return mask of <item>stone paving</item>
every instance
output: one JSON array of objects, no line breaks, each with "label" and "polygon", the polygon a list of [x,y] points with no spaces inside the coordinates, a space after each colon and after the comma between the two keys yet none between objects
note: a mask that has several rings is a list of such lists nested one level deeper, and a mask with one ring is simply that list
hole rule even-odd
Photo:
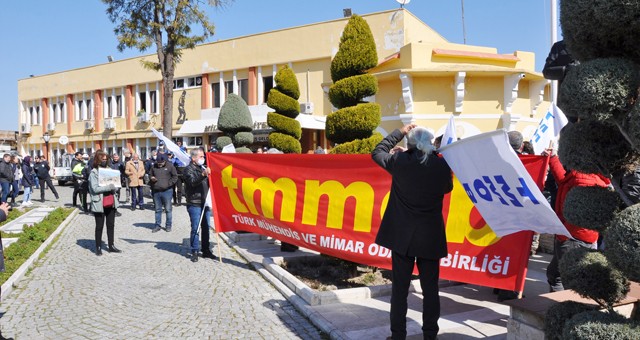
[{"label": "stone paving", "polygon": [[[211,237],[216,256],[220,247],[224,261],[205,259],[193,264],[186,256],[190,226],[185,206],[173,207],[173,231],[152,233],[154,214],[152,210],[130,211],[127,204],[120,208],[122,216],[116,218],[115,243],[124,253],[112,254],[105,252],[100,258],[94,254],[94,219],[92,215],[81,214],[68,226],[59,239],[31,273],[18,283],[18,287],[0,304],[0,327],[3,336],[18,339],[151,339],[160,338],[183,339],[298,339],[318,339],[326,337],[294,308],[274,287],[248,266],[246,261],[223,242],[216,244],[215,235]],[[70,204],[72,187],[57,187],[61,199],[41,203],[34,201],[37,205],[57,206]]]}]

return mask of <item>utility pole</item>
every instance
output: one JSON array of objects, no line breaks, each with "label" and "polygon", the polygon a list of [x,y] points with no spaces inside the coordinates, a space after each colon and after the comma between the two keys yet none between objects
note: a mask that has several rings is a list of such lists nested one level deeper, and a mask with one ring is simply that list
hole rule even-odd
[{"label": "utility pole", "polygon": [[[549,50],[554,43],[558,41],[557,26],[558,26],[557,9],[557,0],[550,0],[551,20],[550,19],[551,25],[551,42]],[[557,103],[558,82],[554,79],[551,83],[551,98],[552,102]]]},{"label": "utility pole", "polygon": [[462,20],[463,38],[463,43],[466,44],[466,31],[464,13],[464,0],[461,0],[461,14]]}]

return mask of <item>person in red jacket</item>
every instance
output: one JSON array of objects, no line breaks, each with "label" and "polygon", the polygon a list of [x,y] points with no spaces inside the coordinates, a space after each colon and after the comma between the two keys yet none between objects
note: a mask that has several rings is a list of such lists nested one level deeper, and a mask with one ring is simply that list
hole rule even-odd
[{"label": "person in red jacket", "polygon": [[579,172],[575,170],[565,170],[557,156],[553,155],[552,150],[548,150],[542,155],[551,154],[549,165],[552,173],[557,182],[558,187],[555,205],[555,211],[559,218],[571,235],[571,238],[561,235],[556,235],[554,246],[554,255],[547,269],[547,277],[551,292],[561,291],[564,290],[561,280],[558,264],[563,255],[572,249],[580,247],[595,249],[597,248],[598,232],[569,223],[564,217],[563,213],[564,203],[568,192],[573,188],[579,186],[591,186],[608,187],[610,183],[609,179],[599,174],[587,174]]}]

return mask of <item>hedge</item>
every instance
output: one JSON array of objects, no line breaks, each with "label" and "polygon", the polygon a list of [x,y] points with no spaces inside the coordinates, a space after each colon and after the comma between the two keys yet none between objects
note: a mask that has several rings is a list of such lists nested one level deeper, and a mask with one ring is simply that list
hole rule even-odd
[{"label": "hedge", "polygon": [[606,245],[604,252],[611,263],[628,276],[630,280],[640,282],[640,204],[635,204],[618,213],[604,235],[604,242]]},{"label": "hedge", "polygon": [[616,313],[603,312],[599,311],[587,311],[576,315],[567,321],[562,333],[562,339],[571,340],[597,339],[600,340],[633,340],[638,339],[638,335],[640,331],[637,324],[634,324],[624,317]]},{"label": "hedge", "polygon": [[371,137],[364,139],[359,139],[335,146],[330,152],[332,154],[370,154],[377,145],[382,141],[383,137],[379,132],[375,132]]},{"label": "hedge", "polygon": [[331,63],[330,69],[331,73],[331,77],[334,83],[344,78],[356,75],[364,74],[368,70],[376,66],[378,62],[377,52],[375,42],[368,23],[358,15],[353,15],[349,20],[343,32],[339,45],[339,49]]},{"label": "hedge", "polygon": [[375,129],[379,126],[381,120],[380,107],[378,103],[365,103],[360,105],[344,108],[332,113],[327,116],[325,131],[327,138],[333,142],[341,144],[357,139],[361,139],[370,137]]},{"label": "hedge", "polygon": [[636,150],[640,152],[640,101],[637,101],[632,110],[630,111],[626,126],[626,130],[632,142],[635,146]]},{"label": "hedge", "polygon": [[640,85],[640,75],[638,66],[629,60],[617,58],[609,58],[592,60],[574,67],[566,76],[561,87],[561,95],[563,99],[563,112],[570,117],[578,117],[584,119],[591,119],[603,122],[612,119],[622,121],[628,111],[632,108],[632,104],[638,96],[638,89]]},{"label": "hedge", "polygon": [[233,138],[235,146],[240,147],[246,146],[254,143],[254,135],[250,132],[239,132],[235,134]]},{"label": "hedge", "polygon": [[4,250],[5,264],[5,272],[0,273],[0,284],[4,283],[42,244],[60,225],[68,216],[72,213],[73,209],[67,208],[57,208],[49,213],[42,221],[31,226],[25,226],[22,233],[10,235],[13,237],[17,237],[20,239]]},{"label": "hedge", "polygon": [[250,148],[243,146],[242,147],[236,148],[235,151],[237,153],[253,153],[253,152]]},{"label": "hedge", "polygon": [[634,167],[639,158],[638,152],[633,151],[630,145],[624,141],[624,138],[617,127],[593,121],[582,121],[575,123],[569,123],[560,133],[558,154],[563,165],[571,169],[586,173],[601,173],[606,176],[617,171],[626,171]]},{"label": "hedge", "polygon": [[617,193],[607,188],[592,186],[588,187],[578,186],[573,188],[568,192],[564,203],[563,214],[566,220],[571,223],[589,229],[596,230],[601,233],[609,226],[619,208],[622,203]]},{"label": "hedge", "polygon": [[296,139],[300,139],[302,131],[300,122],[296,120],[274,112],[269,112],[267,115],[267,124],[271,127],[277,132],[280,132],[291,136]]},{"label": "hedge", "polygon": [[335,107],[339,109],[355,105],[361,102],[363,98],[375,95],[378,90],[378,84],[377,79],[374,75],[367,74],[345,78],[338,81],[331,86],[329,90],[329,100]]},{"label": "hedge", "polygon": [[583,297],[593,299],[601,305],[610,308],[615,303],[620,301],[625,298],[630,288],[630,284],[626,277],[618,270],[611,266],[603,254],[595,250],[580,247],[571,250],[565,254],[559,262],[559,268],[563,285],[566,288],[571,289]]},{"label": "hedge", "polygon": [[231,137],[227,136],[221,136],[216,139],[216,146],[218,150],[221,150],[226,146],[230,144],[233,144],[232,141]]},{"label": "hedge", "polygon": [[625,57],[636,62],[640,62],[640,49],[638,49],[638,41],[640,41],[640,6],[636,0],[562,0],[560,4],[560,17],[563,36],[569,50],[574,58],[581,61],[591,60],[596,58],[619,57]]},{"label": "hedge", "polygon": [[285,65],[284,67],[279,70],[276,74],[274,79],[276,84],[275,88],[280,92],[296,100],[298,100],[300,96],[300,92],[298,83],[297,78],[295,74],[292,69]]},{"label": "hedge", "polygon": [[545,339],[550,340],[562,340],[563,329],[567,321],[577,314],[590,310],[594,310],[594,306],[573,301],[564,301],[553,305],[545,312],[544,329]]},{"label": "hedge", "polygon": [[267,101],[267,105],[272,108],[278,113],[291,118],[296,118],[299,113],[300,109],[300,105],[298,101],[288,96],[274,88],[270,90]]},{"label": "hedge", "polygon": [[230,93],[220,110],[220,113],[217,124],[219,129],[224,132],[230,134],[243,131],[248,132],[252,131],[253,127],[253,122],[251,114],[245,101],[238,95]]},{"label": "hedge", "polygon": [[300,142],[296,139],[291,136],[282,133],[276,132],[272,132],[269,136],[269,146],[277,149],[285,153],[298,153],[298,154],[302,152]]}]

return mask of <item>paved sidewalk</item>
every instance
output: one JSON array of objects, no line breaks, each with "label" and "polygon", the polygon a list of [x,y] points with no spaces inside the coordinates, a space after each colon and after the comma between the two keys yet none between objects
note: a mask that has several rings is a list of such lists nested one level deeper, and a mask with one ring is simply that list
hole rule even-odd
[{"label": "paved sidewalk", "polygon": [[[123,250],[122,254],[105,253],[100,257],[94,255],[94,220],[92,215],[81,214],[66,229],[38,266],[20,282],[15,290],[0,306],[2,336],[18,339],[146,339],[153,338],[176,339],[236,339],[240,338],[263,339],[321,339],[321,332],[298,312],[276,289],[249,266],[247,262],[225,244],[215,245],[214,252],[222,251],[223,263],[205,258],[194,264],[186,256],[190,226],[186,208],[182,206],[173,209],[173,232],[152,233],[154,214],[151,210],[139,211],[121,210],[122,216],[116,218],[116,246]],[[47,201],[43,205],[57,206],[71,203],[72,187],[57,187],[61,200]]]}]

